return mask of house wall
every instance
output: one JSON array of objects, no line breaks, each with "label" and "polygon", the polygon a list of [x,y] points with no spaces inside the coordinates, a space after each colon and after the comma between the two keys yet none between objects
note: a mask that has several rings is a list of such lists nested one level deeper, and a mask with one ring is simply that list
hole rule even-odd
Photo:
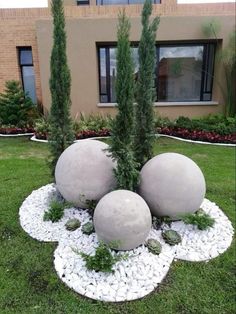
[{"label": "house wall", "polygon": [[[80,112],[88,113],[93,112],[114,113],[115,109],[109,105],[99,104],[99,94],[98,65],[96,43],[103,42],[116,42],[116,36],[117,14],[122,7],[118,5],[98,6],[94,5],[77,7],[70,5],[69,1],[65,1],[65,6],[67,38],[67,46],[68,62],[71,70],[72,82],[71,98],[72,102],[72,114],[75,115]],[[48,82],[50,73],[50,56],[52,44],[52,24],[49,9],[0,9],[0,92],[2,91],[6,80],[15,79],[20,79],[16,46],[32,46],[33,55],[36,77],[37,98],[42,101],[45,108],[49,109],[51,101]],[[219,21],[222,27],[218,37],[224,47],[227,43],[228,35],[234,26],[234,3],[229,3],[189,5],[185,4],[177,5],[175,0],[162,0],[162,5],[153,5],[153,15],[161,15],[161,21],[157,36],[157,41],[205,40],[201,30],[203,22],[211,20],[213,15]],[[173,118],[180,115],[193,116],[199,116],[222,111],[222,95],[216,82],[219,78],[222,83],[222,68],[217,64],[215,73],[216,77],[214,81],[213,92],[213,99],[217,103],[209,105],[176,104],[171,106],[163,103],[158,103],[158,113]],[[131,17],[131,41],[139,41],[141,29],[140,23],[141,5],[130,5],[125,7],[127,15]]]}]

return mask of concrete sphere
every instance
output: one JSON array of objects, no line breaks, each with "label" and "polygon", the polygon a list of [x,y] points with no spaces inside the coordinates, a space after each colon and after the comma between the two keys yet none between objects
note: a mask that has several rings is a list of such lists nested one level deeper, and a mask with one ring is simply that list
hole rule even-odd
[{"label": "concrete sphere", "polygon": [[145,201],[137,194],[133,192],[125,190],[116,190],[106,195],[100,200],[95,209],[94,216],[94,224],[95,230],[99,239],[119,250],[128,250],[133,249],[143,243],[147,237],[150,231],[152,222],[151,215],[149,208]]},{"label": "concrete sphere", "polygon": [[108,149],[108,145],[100,141],[94,140],[81,140],[73,144],[66,149],[61,155],[56,165],[55,174],[56,185],[59,191],[66,200],[82,208],[86,208],[86,200],[98,200],[106,194],[115,188],[116,182],[113,170],[115,164],[103,149]]},{"label": "concrete sphere", "polygon": [[175,153],[163,153],[153,158],[145,164],[141,171],[140,180],[139,193],[145,200],[149,206],[153,215],[156,216],[168,216],[174,219],[178,219],[182,214],[193,213],[198,210],[204,198],[206,190],[205,180],[202,172],[195,162],[183,155]]}]

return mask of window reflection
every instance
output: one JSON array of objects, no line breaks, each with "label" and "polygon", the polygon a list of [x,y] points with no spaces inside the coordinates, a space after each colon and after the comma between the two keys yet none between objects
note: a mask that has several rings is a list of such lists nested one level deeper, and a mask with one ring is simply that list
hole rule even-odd
[{"label": "window reflection", "polygon": [[[157,101],[174,101],[178,102],[187,101],[210,101],[212,97],[212,91],[214,64],[215,47],[214,43],[198,45],[200,44],[172,46],[157,45],[157,49],[156,82]],[[107,46],[99,48],[100,86],[100,102],[116,102],[115,84],[117,71],[116,70],[116,48]],[[139,66],[138,47],[131,47],[134,68],[134,79],[137,80],[138,76]]]},{"label": "window reflection", "polygon": [[159,61],[158,82],[158,99],[162,101],[200,101],[201,79],[202,72],[203,50],[203,46],[192,46],[188,47],[187,46],[183,47],[160,47]]}]

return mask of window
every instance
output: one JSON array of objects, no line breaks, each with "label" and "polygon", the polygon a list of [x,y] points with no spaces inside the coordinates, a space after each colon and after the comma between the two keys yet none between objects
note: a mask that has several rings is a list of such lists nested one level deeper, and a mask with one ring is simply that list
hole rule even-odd
[{"label": "window", "polygon": [[90,5],[89,0],[77,0],[77,6],[89,5],[89,3]]},{"label": "window", "polygon": [[[145,0],[97,0],[97,5],[121,5],[138,4],[143,4]],[[153,0],[151,1],[155,4],[160,4],[161,2],[161,0]]]},{"label": "window", "polygon": [[[112,102],[110,103],[116,102],[115,84],[116,76],[116,47],[99,47],[98,49],[99,65],[99,75],[100,97],[100,102],[106,103],[107,102]],[[135,71],[134,75],[137,75],[138,71],[138,50],[137,46],[132,48],[132,52],[134,63],[134,71]]]},{"label": "window", "polygon": [[34,71],[32,54],[32,50],[29,46],[25,48],[19,48],[19,61],[21,72],[21,77],[24,91],[26,92],[35,104],[37,100],[36,96],[35,83],[35,75]]},{"label": "window", "polygon": [[[214,67],[215,43],[210,43],[208,44],[162,45],[157,45],[156,87],[157,101],[165,102],[202,101],[210,101],[212,96],[213,73]],[[98,48],[99,56],[99,66],[100,98],[100,102],[115,102],[116,100],[115,90],[116,68],[116,47],[103,46]],[[138,48],[133,46],[132,50],[135,67],[135,76],[138,76]]]}]

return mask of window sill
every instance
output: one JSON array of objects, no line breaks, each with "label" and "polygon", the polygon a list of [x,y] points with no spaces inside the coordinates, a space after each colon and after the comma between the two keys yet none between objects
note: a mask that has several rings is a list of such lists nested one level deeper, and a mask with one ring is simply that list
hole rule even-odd
[{"label": "window sill", "polygon": [[[182,106],[215,106],[219,104],[217,101],[198,101],[196,102],[154,102],[154,106],[157,107],[165,107]],[[109,108],[116,107],[117,105],[117,103],[99,103],[98,102],[97,107],[106,108],[106,107]]]}]

